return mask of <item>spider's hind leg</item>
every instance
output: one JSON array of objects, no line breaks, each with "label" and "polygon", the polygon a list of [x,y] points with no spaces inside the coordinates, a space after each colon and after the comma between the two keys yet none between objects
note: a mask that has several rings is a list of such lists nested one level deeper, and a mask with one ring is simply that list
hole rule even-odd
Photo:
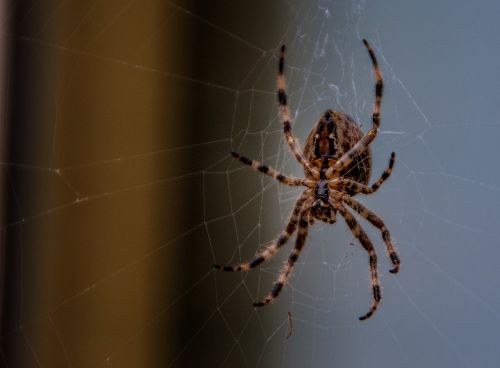
[{"label": "spider's hind leg", "polygon": [[362,39],[371,59],[376,82],[375,85],[375,101],[372,114],[372,126],[370,130],[331,167],[327,170],[326,175],[330,179],[334,173],[339,173],[352,162],[354,158],[367,148],[377,135],[380,124],[380,111],[384,84],[383,79],[377,59],[372,48],[366,39]]},{"label": "spider's hind leg", "polygon": [[281,46],[278,70],[277,85],[277,96],[279,107],[279,113],[283,126],[283,130],[287,144],[299,163],[303,166],[306,172],[313,177],[319,177],[319,173],[308,161],[305,157],[292,132],[291,125],[291,120],[289,108],[287,103],[286,84],[284,73],[285,53],[285,45]]}]

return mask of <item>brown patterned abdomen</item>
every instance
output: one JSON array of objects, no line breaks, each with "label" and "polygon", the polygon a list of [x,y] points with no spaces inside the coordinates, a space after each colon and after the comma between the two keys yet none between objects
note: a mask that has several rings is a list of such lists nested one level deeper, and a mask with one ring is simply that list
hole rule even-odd
[{"label": "brown patterned abdomen", "polygon": [[[304,155],[308,161],[320,170],[326,166],[331,166],[361,139],[363,135],[359,125],[349,116],[343,113],[331,110],[327,110],[322,116],[312,129],[308,136],[304,149]],[[355,181],[362,184],[368,184],[371,171],[371,154],[368,147],[364,152],[355,157],[351,164],[342,171],[341,176]]]}]

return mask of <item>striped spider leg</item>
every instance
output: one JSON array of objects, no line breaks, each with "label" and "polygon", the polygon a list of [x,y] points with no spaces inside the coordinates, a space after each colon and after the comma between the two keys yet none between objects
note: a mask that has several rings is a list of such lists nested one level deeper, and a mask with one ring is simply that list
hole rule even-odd
[{"label": "striped spider leg", "polygon": [[286,83],[284,73],[285,45],[282,45],[280,53],[277,82],[277,93],[279,108],[279,114],[282,122],[285,139],[291,151],[299,162],[303,167],[307,177],[312,177],[316,179],[319,177],[319,173],[317,169],[313,167],[304,155],[298,143],[291,130],[291,121],[289,109],[287,104]]},{"label": "striped spider leg", "polygon": [[380,230],[382,238],[386,246],[387,253],[394,267],[394,268],[389,271],[391,273],[398,273],[400,266],[400,261],[398,256],[393,245],[390,233],[382,219],[373,212],[360,203],[349,195],[345,193],[333,192],[331,197],[346,204],[369,222],[378,229]]},{"label": "striped spider leg", "polygon": [[293,234],[297,228],[297,226],[304,215],[305,210],[309,207],[308,203],[305,203],[311,195],[311,190],[306,190],[301,196],[296,203],[294,210],[285,229],[276,240],[266,247],[261,250],[252,260],[233,266],[228,266],[214,265],[214,268],[229,272],[241,271],[246,272],[273,257],[288,240]]},{"label": "striped spider leg", "polygon": [[375,100],[372,115],[372,128],[353,146],[327,170],[326,175],[329,178],[338,173],[339,173],[352,162],[355,157],[359,155],[362,151],[366,150],[369,145],[375,138],[378,132],[380,124],[380,112],[383,90],[384,84],[382,75],[374,52],[366,39],[363,39],[363,43],[367,49],[372,62],[376,81],[375,88]]},{"label": "striped spider leg", "polygon": [[369,264],[373,297],[373,302],[369,311],[363,316],[359,317],[359,320],[364,320],[372,316],[379,304],[381,299],[381,292],[379,278],[377,270],[377,256],[373,244],[363,229],[359,224],[354,217],[341,203],[337,203],[336,206],[339,212],[344,218],[353,235],[357,238],[363,247],[368,252],[369,258]]},{"label": "striped spider leg", "polygon": [[354,193],[371,194],[377,191],[386,180],[390,177],[395,161],[396,153],[392,151],[388,167],[384,171],[379,179],[375,183],[370,186],[357,182],[351,179],[347,179],[342,177],[329,181],[330,185],[343,191],[348,191]]}]

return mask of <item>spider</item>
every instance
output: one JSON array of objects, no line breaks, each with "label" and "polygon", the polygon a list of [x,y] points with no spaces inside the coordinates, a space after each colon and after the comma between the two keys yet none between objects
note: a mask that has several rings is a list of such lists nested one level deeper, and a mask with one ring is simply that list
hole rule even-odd
[{"label": "spider", "polygon": [[372,117],[372,127],[364,136],[358,124],[347,114],[329,109],[325,111],[310,132],[302,151],[291,129],[291,121],[285,89],[284,65],[285,57],[285,45],[281,47],[278,70],[277,85],[277,94],[280,118],[282,122],[285,139],[291,151],[304,170],[305,178],[285,176],[272,168],[243,156],[235,152],[231,152],[232,157],[255,170],[272,177],[289,186],[305,186],[306,188],[297,201],[290,219],[285,229],[276,240],[260,251],[252,260],[233,266],[214,265],[215,268],[224,271],[248,271],[274,256],[297,230],[295,246],[284,265],[277,280],[268,295],[260,302],[253,303],[254,307],[262,307],[272,302],[279,295],[289,278],[303,248],[310,227],[316,219],[329,224],[335,224],[337,211],[343,217],[354,236],[368,253],[373,301],[369,311],[358,319],[365,320],[374,314],[381,300],[381,291],[377,269],[377,256],[371,240],[347,207],[356,212],[374,226],[379,229],[393,267],[390,272],[394,274],[398,272],[400,267],[400,260],[392,243],[390,232],[380,217],[352,197],[357,194],[373,194],[390,177],[395,161],[395,152],[391,153],[388,166],[374,184],[368,186],[371,170],[371,156],[369,145],[376,137],[380,123],[380,111],[383,89],[383,80],[374,51],[367,41],[362,39],[371,59],[376,81],[375,88],[375,99]]}]

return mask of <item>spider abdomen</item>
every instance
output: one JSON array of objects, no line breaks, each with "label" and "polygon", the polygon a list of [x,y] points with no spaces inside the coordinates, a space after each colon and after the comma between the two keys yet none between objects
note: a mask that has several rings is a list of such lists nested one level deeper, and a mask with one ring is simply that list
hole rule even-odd
[{"label": "spider abdomen", "polygon": [[[304,155],[309,162],[321,172],[334,165],[336,161],[352,148],[364,135],[359,126],[349,115],[339,112],[330,109],[324,112],[309,134],[304,147]],[[353,161],[345,168],[341,171],[340,176],[350,179],[362,184],[367,184],[369,180],[371,171],[371,155],[368,147],[362,152],[354,157]]]}]

